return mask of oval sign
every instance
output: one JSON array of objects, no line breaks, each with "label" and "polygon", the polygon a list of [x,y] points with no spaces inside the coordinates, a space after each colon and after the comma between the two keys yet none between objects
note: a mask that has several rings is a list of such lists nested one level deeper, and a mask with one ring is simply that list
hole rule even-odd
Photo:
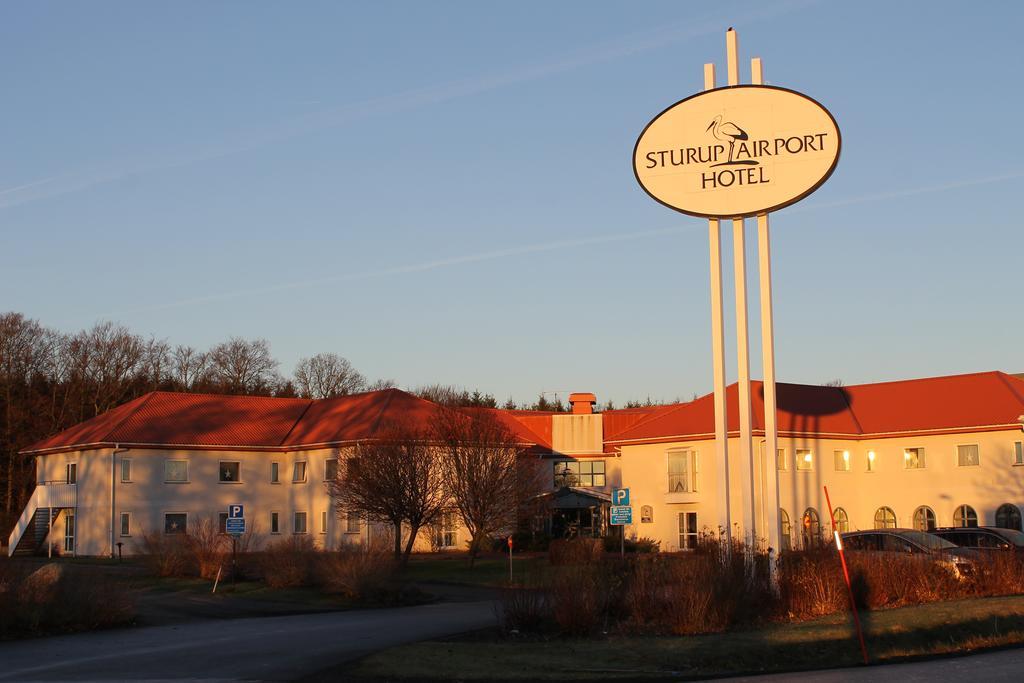
[{"label": "oval sign", "polygon": [[773,86],[743,85],[720,88],[700,93],[676,103],[655,117],[640,134],[634,149],[634,173],[641,186],[652,198],[671,208],[690,215],[713,218],[734,218],[755,216],[793,204],[813,192],[831,176],[840,156],[841,136],[836,120],[820,103],[798,92]]}]

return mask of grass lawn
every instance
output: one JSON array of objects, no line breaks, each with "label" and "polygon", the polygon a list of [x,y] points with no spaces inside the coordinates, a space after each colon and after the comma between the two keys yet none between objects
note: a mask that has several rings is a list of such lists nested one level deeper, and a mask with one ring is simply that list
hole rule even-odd
[{"label": "grass lawn", "polygon": [[[861,664],[861,656],[848,613],[808,622],[770,626],[762,629],[691,637],[623,637],[539,640],[477,639],[418,643],[386,650],[361,660],[346,673],[355,678],[487,680],[544,680],[689,677],[811,669]],[[1024,595],[939,603],[862,614],[871,662],[876,662],[1024,643]]]},{"label": "grass lawn", "polygon": [[[485,556],[477,559],[474,565],[470,568],[466,553],[445,553],[447,554],[412,555],[407,566],[400,574],[400,579],[411,582],[425,581],[430,582],[441,582],[477,586],[498,586],[507,585],[509,580],[509,566],[507,557]],[[512,573],[516,583],[524,583],[534,579],[548,564],[547,556],[517,555],[513,557]]]}]

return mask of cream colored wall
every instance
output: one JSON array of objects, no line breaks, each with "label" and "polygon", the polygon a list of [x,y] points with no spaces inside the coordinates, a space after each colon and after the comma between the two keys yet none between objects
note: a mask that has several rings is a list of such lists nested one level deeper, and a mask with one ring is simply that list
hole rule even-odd
[{"label": "cream colored wall", "polygon": [[[873,529],[875,511],[883,505],[893,509],[900,527],[912,527],[913,513],[921,504],[933,508],[939,526],[952,526],[954,509],[966,503],[976,510],[981,525],[994,525],[996,508],[1007,502],[1024,509],[1024,467],[1013,465],[1015,441],[1024,440],[1024,434],[1019,430],[858,441],[827,439],[780,439],[780,446],[786,450],[787,469],[779,471],[779,504],[790,516],[794,540],[799,534],[799,521],[808,506],[817,510],[824,530],[830,529],[823,487],[828,486],[833,505],[847,510],[851,529]],[[697,512],[700,529],[715,532],[720,493],[716,489],[713,440],[622,447],[620,484],[630,488],[635,523],[627,528],[627,534],[658,539],[663,550],[678,550],[678,512]],[[699,478],[697,494],[668,494],[667,450],[682,447],[697,449],[699,461]],[[742,518],[739,461],[730,457],[731,516],[735,533]],[[980,466],[958,467],[956,445],[978,444],[980,453]],[[906,470],[903,461],[904,448],[924,447],[926,468],[919,470]],[[796,448],[809,448],[815,457],[812,471],[796,471],[794,457]],[[850,451],[851,471],[835,471],[834,450]],[[650,504],[655,511],[652,524],[640,523],[641,506]],[[759,521],[763,529],[763,512],[770,499],[760,493],[757,501]],[[759,462],[775,462],[764,456],[761,439],[754,440]],[[867,453],[876,452],[875,472],[866,471]],[[729,454],[738,453],[738,438],[729,439]],[[758,490],[763,492],[763,469],[757,472]]]},{"label": "cream colored wall", "polygon": [[[328,448],[290,453],[269,452],[133,449],[117,453],[114,471],[114,543],[121,542],[124,555],[134,553],[145,531],[163,532],[165,513],[187,513],[189,527],[204,516],[215,519],[232,504],[243,504],[247,530],[256,530],[256,547],[293,536],[293,516],[295,512],[307,512],[307,534],[318,547],[336,548],[344,544],[364,544],[368,539],[385,540],[392,531],[385,525],[374,524],[369,531],[364,520],[358,533],[346,532],[346,520],[336,517],[325,483],[325,461],[339,456],[339,449]],[[78,462],[77,554],[87,556],[111,554],[111,449],[107,449],[40,456],[37,461],[37,481],[64,481],[67,462]],[[188,460],[188,483],[166,483],[164,465],[167,460]],[[239,483],[219,482],[219,466],[222,461],[239,461]],[[417,552],[431,550],[430,530],[421,530],[414,548]],[[293,483],[293,467],[297,461],[306,461],[306,482]],[[120,518],[122,511],[131,514],[130,535],[120,536]],[[131,482],[121,482],[121,462],[131,459]],[[456,529],[456,549],[464,549],[468,535],[461,525]],[[271,534],[271,512],[279,512],[279,533]],[[279,462],[279,483],[271,483],[271,462]],[[321,533],[321,514],[327,511],[327,532]],[[56,528],[50,538],[63,543],[63,526],[58,537]]]},{"label": "cream colored wall", "polygon": [[603,420],[601,414],[566,414],[552,416],[552,447],[555,452],[563,453],[568,455],[577,454],[600,454],[603,450]]}]

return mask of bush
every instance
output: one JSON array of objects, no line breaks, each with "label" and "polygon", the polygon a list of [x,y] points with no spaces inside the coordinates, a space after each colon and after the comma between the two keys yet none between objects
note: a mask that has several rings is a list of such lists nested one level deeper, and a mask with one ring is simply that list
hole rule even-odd
[{"label": "bush", "polygon": [[560,539],[551,541],[549,548],[549,560],[552,565],[565,565],[586,564],[600,562],[603,552],[603,540],[598,538],[578,538],[570,540]]},{"label": "bush", "polygon": [[314,576],[313,570],[316,552],[313,541],[308,535],[295,535],[268,545],[261,555],[259,561],[262,577],[267,586],[275,588],[312,585]]},{"label": "bush", "polygon": [[190,524],[191,530],[187,537],[187,542],[189,554],[189,564],[188,571],[206,579],[214,579],[223,566],[227,563],[232,544],[230,537],[220,533],[218,521],[211,517],[203,517]]},{"label": "bush", "polygon": [[112,578],[100,571],[88,571],[84,568],[52,563],[35,568],[5,562],[0,565],[0,615],[0,638],[21,637],[95,629],[128,623],[134,615],[134,606],[129,593]]},{"label": "bush", "polygon": [[182,535],[169,535],[156,531],[147,532],[143,531],[136,542],[136,550],[144,565],[150,573],[161,577],[184,576],[189,568],[190,564],[188,536]]},{"label": "bush", "polygon": [[542,630],[551,618],[551,610],[546,590],[522,587],[504,588],[500,594],[500,614],[502,626],[506,632],[516,631],[525,632],[534,632]]},{"label": "bush", "polygon": [[395,574],[396,564],[392,553],[386,547],[372,546],[368,548],[352,545],[335,552],[319,552],[312,555],[316,583],[326,592],[341,594],[353,600],[374,600],[383,596],[389,582]]},{"label": "bush", "polygon": [[[624,549],[626,553],[655,553],[660,551],[660,541],[645,537],[638,538],[626,538],[624,544]],[[617,537],[606,537],[604,540],[604,550],[607,552],[621,552],[623,549],[623,543],[621,539]]]}]

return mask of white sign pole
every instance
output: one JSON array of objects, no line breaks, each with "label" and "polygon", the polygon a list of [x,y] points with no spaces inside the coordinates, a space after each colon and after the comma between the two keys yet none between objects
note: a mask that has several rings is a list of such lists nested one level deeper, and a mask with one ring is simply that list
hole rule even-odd
[{"label": "white sign pole", "polygon": [[[753,546],[757,539],[754,518],[752,433],[747,288],[745,241],[745,221],[741,218],[733,219],[733,239],[738,375],[739,456],[741,479],[741,494],[743,537],[748,546]],[[730,28],[726,33],[729,86],[739,85],[738,38],[735,30]]]},{"label": "white sign pole", "polygon": [[[724,339],[721,242],[720,221],[716,218],[710,218],[709,223],[711,310],[715,430],[715,468],[718,497],[718,523],[728,553],[731,546],[731,523],[727,424],[725,393],[726,385]],[[715,89],[715,64],[704,64],[705,91]]]},{"label": "white sign pole", "polygon": [[[769,547],[777,554],[780,550],[779,499],[777,458],[778,440],[774,342],[774,328],[772,294],[771,259],[769,220],[768,213],[757,215],[758,232],[760,309],[762,344],[764,422],[765,438],[765,451],[762,463],[764,487],[764,528],[762,532]],[[761,58],[753,58],[751,64],[753,85],[762,85],[764,79]]]}]

